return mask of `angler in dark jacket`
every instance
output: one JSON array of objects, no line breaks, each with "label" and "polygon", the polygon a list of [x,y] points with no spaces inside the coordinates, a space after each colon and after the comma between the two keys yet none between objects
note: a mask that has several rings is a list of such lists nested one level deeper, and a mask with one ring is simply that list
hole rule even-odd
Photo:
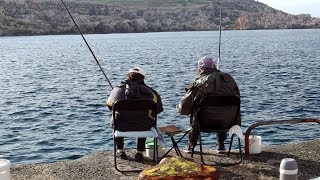
[{"label": "angler in dark jacket", "polygon": [[[237,84],[231,75],[222,72],[217,69],[217,61],[207,57],[202,57],[198,62],[198,71],[199,75],[197,79],[185,90],[187,90],[186,94],[182,97],[178,106],[177,107],[178,112],[183,115],[188,115],[192,114],[193,108],[193,104],[198,101],[203,97],[209,94],[222,95],[235,95],[240,96],[240,92]],[[196,120],[194,115],[190,119],[190,126],[193,128],[190,134],[189,139],[188,146],[185,152],[191,152],[197,143],[198,138],[199,134],[198,129],[199,125]],[[223,120],[226,119],[231,119],[227,116],[233,113],[216,113],[217,109],[208,109],[203,114],[207,115],[205,119],[209,121],[213,121],[219,119]],[[226,139],[226,132],[222,133],[217,133],[217,141],[218,147],[217,152],[221,153],[225,150],[224,143]],[[241,116],[239,111],[238,115],[237,124],[240,125],[241,123]],[[219,112],[225,111],[222,106]],[[236,109],[233,110],[236,111]],[[211,115],[214,114],[214,116]]]},{"label": "angler in dark jacket", "polygon": [[[145,74],[144,70],[138,67],[134,67],[128,71],[126,79],[113,89],[107,101],[107,105],[110,110],[112,110],[113,104],[117,101],[123,99],[149,99],[154,101],[157,105],[157,114],[163,111],[161,99],[158,93],[150,87],[144,83]],[[137,152],[135,155],[135,161],[141,161],[143,158],[142,152],[144,151],[145,147],[146,138],[138,138],[137,143]],[[118,151],[117,152],[120,158],[126,159],[126,155],[123,149],[124,145],[124,139],[120,137],[116,139],[116,143]],[[131,112],[126,113],[126,116],[133,117],[129,120],[134,121],[138,121],[142,118],[146,118],[141,113],[137,112]],[[122,128],[129,128],[126,130],[132,130],[130,129],[139,130],[146,130],[145,128],[149,129],[152,125],[152,121],[150,121],[150,124],[145,124],[145,127],[132,127],[130,126]],[[113,122],[110,123],[113,124]]]}]

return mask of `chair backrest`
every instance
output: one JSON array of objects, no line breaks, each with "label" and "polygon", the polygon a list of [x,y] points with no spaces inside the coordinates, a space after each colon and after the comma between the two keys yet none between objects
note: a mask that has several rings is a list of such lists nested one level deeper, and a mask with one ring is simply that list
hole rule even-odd
[{"label": "chair backrest", "polygon": [[241,102],[239,96],[225,95],[227,96],[221,95],[207,95],[200,99],[198,103],[195,107],[194,111],[196,119],[199,123],[201,131],[213,131],[226,130],[230,129],[234,125],[240,125],[237,120],[238,118],[238,114],[240,111],[240,106]]},{"label": "chair backrest", "polygon": [[157,105],[154,101],[150,100],[138,99],[124,99],[122,100],[118,100],[118,101],[114,103],[112,111],[113,115],[113,119],[114,127],[115,130],[124,131],[143,131],[150,130],[150,128],[156,125],[157,115]]}]

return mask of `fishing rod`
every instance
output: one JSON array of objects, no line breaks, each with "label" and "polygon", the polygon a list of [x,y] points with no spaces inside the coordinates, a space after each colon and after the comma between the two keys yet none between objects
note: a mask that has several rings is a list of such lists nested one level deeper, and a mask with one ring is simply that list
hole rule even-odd
[{"label": "fishing rod", "polygon": [[221,39],[222,25],[222,3],[220,0],[220,17],[219,32],[219,41],[218,54],[218,58],[217,69],[219,69],[220,58],[221,54]]},{"label": "fishing rod", "polygon": [[83,35],[79,27],[75,21],[66,5],[63,0],[61,0],[62,3],[67,11],[69,15],[76,27],[82,37],[82,38],[90,51],[92,55],[99,67],[107,81],[113,90],[113,87],[105,72],[102,67],[100,63],[97,59],[91,48]]}]

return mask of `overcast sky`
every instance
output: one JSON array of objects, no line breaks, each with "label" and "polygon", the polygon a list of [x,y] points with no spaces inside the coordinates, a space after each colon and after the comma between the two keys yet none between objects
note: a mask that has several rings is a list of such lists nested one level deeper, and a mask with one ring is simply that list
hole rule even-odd
[{"label": "overcast sky", "polygon": [[255,0],[263,3],[273,8],[284,11],[284,12],[296,15],[299,14],[309,14],[314,17],[320,17],[320,0]]}]

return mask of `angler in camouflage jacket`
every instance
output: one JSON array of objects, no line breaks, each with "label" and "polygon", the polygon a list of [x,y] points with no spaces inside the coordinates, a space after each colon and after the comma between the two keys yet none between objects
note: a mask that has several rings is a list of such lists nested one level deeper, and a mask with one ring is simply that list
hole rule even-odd
[{"label": "angler in camouflage jacket", "polygon": [[[217,61],[207,57],[203,57],[198,62],[198,71],[199,75],[197,79],[186,89],[187,91],[185,95],[181,98],[180,102],[177,107],[177,111],[182,115],[191,115],[190,120],[190,126],[193,128],[189,136],[188,148],[185,152],[191,152],[191,151],[197,143],[198,138],[199,134],[198,130],[199,124],[193,115],[193,107],[194,103],[198,101],[203,97],[208,94],[221,95],[235,95],[240,96],[240,92],[237,84],[231,75],[222,72],[217,69]],[[219,109],[207,109],[205,113],[202,114],[207,117],[202,118],[209,121],[213,121],[217,119],[231,119],[227,116],[233,113],[225,113],[224,106]],[[224,143],[226,139],[226,132],[222,133],[217,133],[218,152],[221,151],[221,152],[225,150]],[[240,125],[241,123],[241,118],[240,113],[238,113],[237,124]],[[222,112],[224,113],[217,113],[217,110]],[[233,110],[236,111],[236,109]],[[214,114],[214,116],[211,115]]]}]

